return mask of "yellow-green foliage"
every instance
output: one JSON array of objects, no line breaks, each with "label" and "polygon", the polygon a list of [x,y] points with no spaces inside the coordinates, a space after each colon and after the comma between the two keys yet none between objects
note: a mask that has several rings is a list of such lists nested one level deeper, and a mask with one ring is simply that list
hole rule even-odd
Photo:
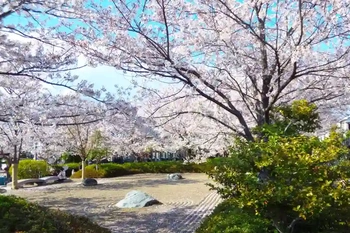
[{"label": "yellow-green foliage", "polygon": [[77,233],[109,233],[112,232],[91,222],[87,217],[79,216],[74,216],[62,211],[49,209],[49,208],[40,206],[36,204],[28,202],[24,199],[13,196],[6,196],[0,195],[0,233],[7,233],[23,232],[28,233]]},{"label": "yellow-green foliage", "polygon": [[[41,161],[28,159],[24,159],[19,161],[18,170],[18,179],[38,178],[40,177],[47,176],[49,173],[49,168],[46,161]],[[10,169],[10,173],[12,176],[12,166]]]},{"label": "yellow-green foliage", "polygon": [[232,200],[225,200],[216,207],[213,213],[209,216],[205,218],[201,225],[196,231],[196,233],[273,233],[273,228],[271,225],[269,220],[255,215],[254,211],[239,208],[232,204]]},{"label": "yellow-green foliage", "polygon": [[[90,165],[86,167],[86,177],[89,178],[112,177],[116,177],[125,175],[145,173],[174,173],[179,172],[186,173],[184,172],[193,173],[199,173],[208,171],[212,169],[216,165],[214,164],[220,163],[220,158],[212,159],[206,163],[199,164],[191,163],[185,164],[179,161],[169,161],[149,162],[127,163],[122,164],[110,163],[102,164],[98,165],[99,169],[96,172],[96,165]],[[70,178],[81,178],[81,170],[73,174]]]},{"label": "yellow-green foliage", "polygon": [[[321,140],[317,137],[302,135],[306,132],[311,132],[319,126],[319,119],[316,106],[303,100],[294,102],[291,106],[284,106],[274,109],[274,114],[271,118],[273,122],[256,128],[256,141],[250,142],[238,139],[230,150],[230,157],[216,166],[208,175],[218,184],[209,186],[218,191],[224,198],[228,198],[233,206],[254,212],[265,219],[269,219],[278,230],[278,232],[298,232],[293,227],[304,227],[307,232],[350,232],[350,176],[350,164],[349,160],[350,151],[344,143],[347,137],[333,129],[325,140]],[[289,230],[286,226],[291,226]]]},{"label": "yellow-green foliage", "polygon": [[317,111],[317,106],[308,102],[305,100],[298,100],[289,105],[283,105],[273,108],[270,115],[270,124],[265,124],[257,127],[252,131],[265,134],[266,135],[276,135],[291,136],[295,136],[301,133],[306,133],[313,132],[320,127],[320,119],[319,114]]},{"label": "yellow-green foliage", "polygon": [[[85,168],[85,178],[100,178],[105,177],[105,171],[102,169],[97,170],[95,169],[95,165],[90,165]],[[82,171],[80,170],[76,172],[69,178],[81,178],[82,176]]]},{"label": "yellow-green foliage", "polygon": [[[209,173],[212,178],[221,185],[211,186],[226,198],[231,198],[234,205],[241,208],[250,208],[263,216],[267,216],[285,226],[290,224],[292,220],[299,216],[306,220],[315,221],[322,219],[322,223],[333,227],[337,227],[344,224],[350,226],[350,215],[348,211],[350,207],[350,192],[348,182],[350,178],[350,169],[349,162],[345,159],[349,153],[348,148],[343,145],[344,137],[333,131],[328,139],[322,141],[316,137],[310,137],[301,135],[293,137],[270,136],[268,141],[249,142],[237,141],[236,145],[231,149],[231,157],[223,164],[217,166],[215,171]],[[261,178],[265,173],[266,179]]]}]

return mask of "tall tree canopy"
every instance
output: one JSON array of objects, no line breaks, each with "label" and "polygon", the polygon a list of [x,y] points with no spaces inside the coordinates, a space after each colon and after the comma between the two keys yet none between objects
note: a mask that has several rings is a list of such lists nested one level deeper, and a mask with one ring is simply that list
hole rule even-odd
[{"label": "tall tree canopy", "polygon": [[[121,1],[117,0],[107,0],[102,3],[95,1],[86,1],[84,5],[72,6],[74,24],[68,19],[60,22],[70,30],[62,31],[56,36],[80,47],[82,52],[91,57],[98,63],[111,65],[118,69],[133,73],[137,76],[168,83],[173,86],[171,93],[155,93],[161,100],[158,104],[167,105],[163,102],[177,102],[187,98],[191,103],[194,99],[203,104],[195,109],[190,105],[181,105],[181,109],[176,109],[174,113],[206,116],[217,123],[230,126],[232,131],[252,140],[251,126],[270,123],[270,112],[273,107],[296,98],[305,98],[312,102],[317,102],[321,109],[347,104],[339,102],[347,99],[347,94],[349,83],[349,63],[350,1],[317,0],[311,1],[302,0],[294,1],[266,0],[243,1],[203,0],[186,1],[144,0]],[[207,110],[216,108],[215,114]]]}]

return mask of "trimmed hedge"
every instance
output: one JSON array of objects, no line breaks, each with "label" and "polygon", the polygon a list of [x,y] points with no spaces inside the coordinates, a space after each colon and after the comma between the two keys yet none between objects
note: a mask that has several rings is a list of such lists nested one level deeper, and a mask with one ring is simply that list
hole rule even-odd
[{"label": "trimmed hedge", "polygon": [[226,200],[217,206],[212,214],[205,218],[200,227],[196,231],[196,233],[273,233],[275,232],[271,225],[270,221],[257,216],[252,212],[247,211],[233,206],[230,202],[230,200]]},{"label": "trimmed hedge", "polygon": [[[147,162],[127,163],[121,164],[111,163],[107,163],[98,165],[99,169],[96,171],[96,164],[86,166],[85,171],[86,178],[102,178],[116,177],[125,175],[147,173],[174,173],[178,172],[183,173],[202,173],[207,172],[215,167],[223,158],[214,158],[216,159],[211,159],[206,163],[197,164],[193,163],[185,164],[179,161],[169,161]],[[81,170],[73,174],[70,178],[81,178]]]},{"label": "trimmed hedge", "polygon": [[[49,167],[46,161],[38,160],[24,159],[19,161],[18,170],[18,179],[38,178],[41,177],[49,175]],[[11,177],[12,175],[12,166],[9,170]]]},{"label": "trimmed hedge", "polygon": [[13,196],[6,196],[0,195],[0,232],[15,233],[15,232],[32,233],[55,233],[59,232],[70,233],[111,233],[110,230],[103,228],[92,222],[88,218],[80,216],[74,216],[62,211],[49,209],[49,208],[40,206],[36,204],[28,202],[25,199]]},{"label": "trimmed hedge", "polygon": [[[101,169],[97,170],[95,169],[95,165],[90,165],[86,167],[85,168],[85,177],[88,178],[101,178],[105,177],[105,171]],[[82,176],[82,171],[80,170],[74,173],[74,174],[69,177],[71,178],[81,178]]]},{"label": "trimmed hedge", "polygon": [[[116,177],[125,175],[145,173],[174,173],[178,172],[183,173],[202,173],[207,172],[227,158],[215,158],[213,159],[209,159],[208,162],[199,164],[193,163],[184,164],[182,161],[167,161],[126,163],[122,164],[112,163],[106,163],[98,165],[100,170],[96,171],[95,164],[87,166],[86,177],[89,178]],[[45,161],[41,161],[28,159],[24,159],[19,161],[18,179],[37,178],[50,175],[49,167]],[[58,171],[64,166],[68,166],[68,170],[66,172],[66,177],[77,178],[81,178],[81,172],[79,169],[80,163],[69,163],[62,165],[54,165],[50,166]],[[72,170],[75,169],[75,173],[71,177]],[[12,171],[10,168],[10,175]]]},{"label": "trimmed hedge", "polygon": [[73,168],[76,171],[80,170],[79,169],[80,163],[66,163],[68,164],[58,165],[52,165],[51,167],[55,169],[57,171],[61,170],[64,167],[62,166],[66,166],[69,168],[66,171],[66,176],[69,177],[71,176]]},{"label": "trimmed hedge", "polygon": [[81,163],[67,163],[62,166],[68,166],[68,168],[72,170],[73,169],[76,171],[80,170],[79,169],[79,167]]}]

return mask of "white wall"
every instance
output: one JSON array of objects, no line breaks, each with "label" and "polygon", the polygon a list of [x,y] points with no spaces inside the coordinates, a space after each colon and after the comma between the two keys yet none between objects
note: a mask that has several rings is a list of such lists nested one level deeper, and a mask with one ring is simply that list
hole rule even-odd
[{"label": "white wall", "polygon": [[338,124],[338,125],[342,130],[347,131],[349,130],[349,122],[347,121],[343,121]]}]

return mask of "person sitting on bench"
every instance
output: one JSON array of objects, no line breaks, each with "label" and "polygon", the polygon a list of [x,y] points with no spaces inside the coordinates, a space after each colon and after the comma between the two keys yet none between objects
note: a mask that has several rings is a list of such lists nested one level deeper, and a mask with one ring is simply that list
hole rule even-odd
[{"label": "person sitting on bench", "polygon": [[66,180],[66,173],[64,169],[62,167],[61,170],[57,176],[58,178],[58,182],[64,182],[62,181]]}]

